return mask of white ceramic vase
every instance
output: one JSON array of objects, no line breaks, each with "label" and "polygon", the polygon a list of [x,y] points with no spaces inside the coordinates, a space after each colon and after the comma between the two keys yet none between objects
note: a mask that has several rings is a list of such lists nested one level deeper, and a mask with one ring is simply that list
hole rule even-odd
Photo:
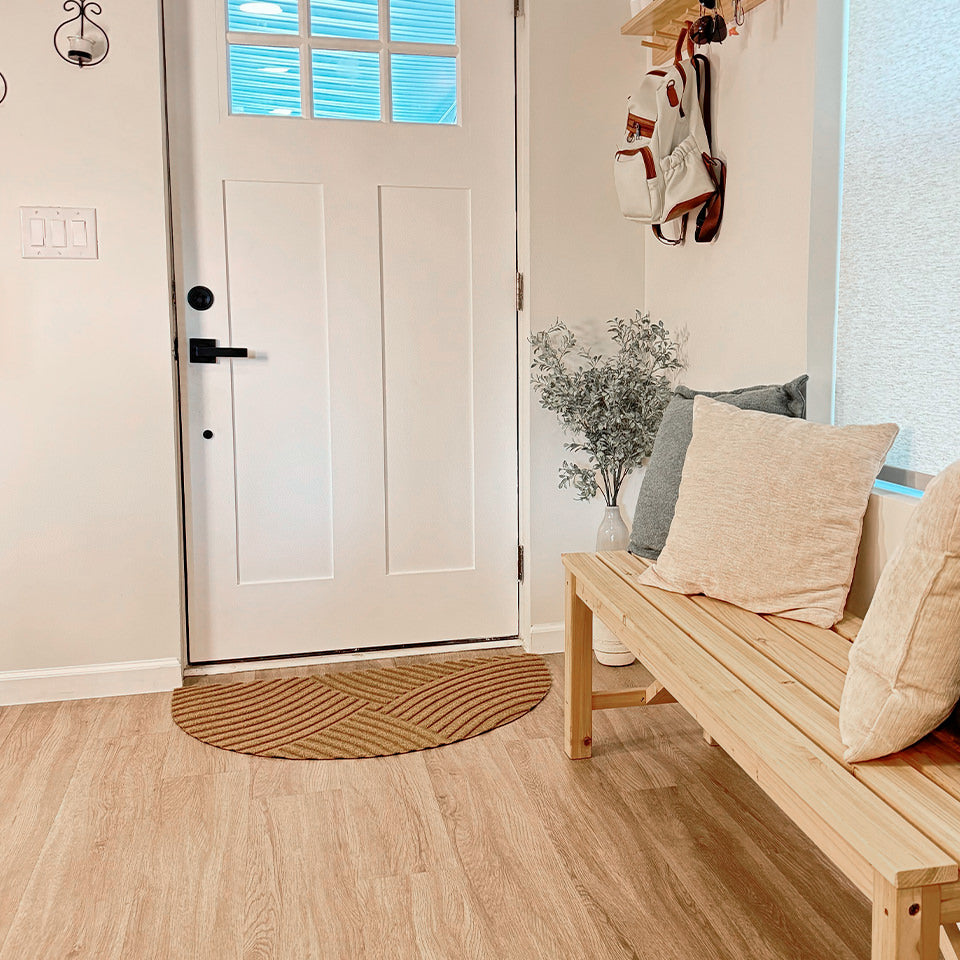
[{"label": "white ceramic vase", "polygon": [[[599,663],[609,666],[625,666],[634,662],[635,657],[609,630],[598,618],[594,616],[593,633],[593,646],[595,657]],[[619,505],[605,506],[603,518],[597,533],[596,552],[626,550],[629,542],[629,531],[623,519]]]}]

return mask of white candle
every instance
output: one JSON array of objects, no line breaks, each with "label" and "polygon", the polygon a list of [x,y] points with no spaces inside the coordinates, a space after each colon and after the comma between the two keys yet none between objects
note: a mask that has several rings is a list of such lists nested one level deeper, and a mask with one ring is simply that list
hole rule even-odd
[{"label": "white candle", "polygon": [[68,55],[73,59],[82,62],[84,62],[92,59],[95,45],[93,40],[84,37],[74,36],[68,36]]}]

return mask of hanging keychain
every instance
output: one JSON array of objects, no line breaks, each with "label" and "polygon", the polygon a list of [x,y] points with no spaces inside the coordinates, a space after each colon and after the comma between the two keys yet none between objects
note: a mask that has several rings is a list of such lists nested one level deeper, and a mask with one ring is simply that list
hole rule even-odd
[{"label": "hanging keychain", "polygon": [[[710,0],[706,3],[701,1],[700,7],[701,17],[691,26],[690,35],[695,45],[702,45],[712,43],[722,43],[727,36],[727,26],[722,7],[722,0]],[[704,14],[704,9],[714,9],[716,5],[720,7],[714,15]]]},{"label": "hanging keychain", "polygon": [[733,0],[733,21],[729,26],[729,36],[734,37],[739,36],[739,32],[738,28],[744,24],[745,16],[743,6],[743,0]]}]

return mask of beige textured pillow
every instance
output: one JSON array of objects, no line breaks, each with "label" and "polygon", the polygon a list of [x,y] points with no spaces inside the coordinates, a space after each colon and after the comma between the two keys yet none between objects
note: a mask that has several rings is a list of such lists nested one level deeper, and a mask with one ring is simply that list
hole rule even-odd
[{"label": "beige textured pillow", "polygon": [[899,428],[892,424],[836,427],[737,408],[700,396],[695,399],[693,436],[684,465],[676,512],[661,557],[640,578],[643,583],[685,594],[703,593],[758,613],[775,614],[829,628],[841,618],[852,579],[864,514],[873,484]]},{"label": "beige textured pillow", "polygon": [[850,762],[872,759],[904,749],[943,723],[960,697],[960,461],[947,468],[931,483],[910,522],[905,538],[885,567],[861,629],[853,645],[840,708],[840,733],[847,750],[844,758]]}]

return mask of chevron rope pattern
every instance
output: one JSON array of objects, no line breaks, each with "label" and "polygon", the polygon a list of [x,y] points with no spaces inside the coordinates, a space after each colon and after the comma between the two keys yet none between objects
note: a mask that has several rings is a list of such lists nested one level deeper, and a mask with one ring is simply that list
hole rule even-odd
[{"label": "chevron rope pattern", "polygon": [[543,700],[551,685],[550,673],[540,656],[524,654],[341,672],[320,676],[184,687],[173,692],[172,717],[187,734],[219,748],[261,756],[294,759],[324,759],[384,756],[434,747],[466,739],[518,719]]}]

